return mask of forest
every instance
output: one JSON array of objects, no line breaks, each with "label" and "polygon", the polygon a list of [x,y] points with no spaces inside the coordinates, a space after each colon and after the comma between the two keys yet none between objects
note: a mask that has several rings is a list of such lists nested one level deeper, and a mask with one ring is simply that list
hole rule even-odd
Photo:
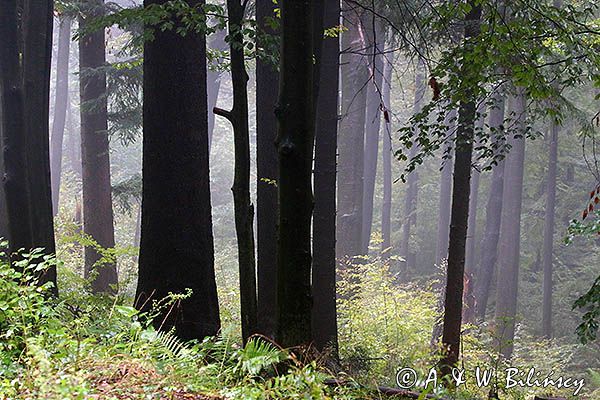
[{"label": "forest", "polygon": [[0,0],[0,399],[135,399],[260,400],[281,399],[600,400],[600,2],[587,0]]}]

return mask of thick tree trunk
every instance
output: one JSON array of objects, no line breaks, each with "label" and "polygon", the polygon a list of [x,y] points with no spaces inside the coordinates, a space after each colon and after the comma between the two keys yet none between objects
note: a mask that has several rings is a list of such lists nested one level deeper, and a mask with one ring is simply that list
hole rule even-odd
[{"label": "thick tree trunk", "polygon": [[250,198],[250,151],[248,117],[248,96],[247,87],[248,77],[245,66],[242,27],[245,8],[239,0],[227,0],[231,71],[233,90],[233,106],[231,112],[214,108],[215,114],[226,117],[233,125],[235,157],[233,192],[236,233],[238,248],[242,339],[245,344],[250,336],[257,333],[257,315],[256,272],[254,246],[254,207]]},{"label": "thick tree trunk", "polygon": [[[438,211],[439,210],[436,247],[436,256],[435,263],[439,266],[448,255],[450,223],[450,216],[451,210],[453,157],[450,153],[449,156],[444,162],[441,172],[440,180],[439,203]],[[454,109],[446,115],[445,124],[448,130],[448,136],[452,136],[455,130],[456,122],[456,111]],[[444,154],[446,154],[451,143],[448,141],[444,149]]]},{"label": "thick tree trunk", "polygon": [[[270,64],[258,58],[256,64],[256,121],[257,149],[257,260],[258,310],[258,323],[260,332],[270,337],[275,336],[276,298],[277,242],[276,234],[277,228],[277,215],[278,205],[277,201],[278,161],[275,140],[277,133],[277,121],[274,113],[277,101],[279,83],[279,79],[276,66]],[[256,0],[256,16],[258,27],[268,34],[279,34],[271,30],[268,20],[274,17],[277,6],[272,0]],[[259,46],[265,46],[259,41]]]},{"label": "thick tree trunk", "polygon": [[[444,310],[442,341],[445,352],[444,356],[440,363],[443,374],[447,376],[451,373],[452,368],[457,365],[460,353],[465,254],[468,223],[471,168],[476,112],[476,99],[468,91],[465,95],[466,100],[462,101],[459,108],[458,125],[455,143],[455,157],[452,199],[452,210],[449,241],[447,275]],[[463,51],[468,54],[470,49],[468,40],[479,35],[480,29],[479,22],[481,15],[481,5],[472,0],[469,4],[472,8],[465,18],[464,39]]]},{"label": "thick tree trunk", "polygon": [[[108,128],[107,123],[106,76],[99,68],[105,66],[105,33],[103,29],[87,34],[79,42],[81,145],[83,202],[83,216],[84,234],[91,236],[102,248],[111,248],[115,245],[110,173]],[[102,292],[109,293],[113,292],[118,279],[115,264],[111,262],[97,265],[102,256],[93,247],[87,246],[85,250],[85,279],[91,279],[92,290],[96,293]],[[79,21],[80,29],[84,29],[103,7],[103,0],[93,0],[85,6],[94,10],[81,16]]]},{"label": "thick tree trunk", "polygon": [[279,204],[277,290],[278,320],[277,339],[280,344],[286,347],[310,344],[311,340],[312,297],[311,292],[311,221],[313,205],[312,186],[312,163],[315,125],[313,95],[313,41],[312,2],[307,0],[283,0],[280,4],[281,8],[282,36],[279,103],[276,112],[279,124],[276,143],[279,157],[279,169],[278,194]]},{"label": "thick tree trunk", "polygon": [[[406,182],[407,186],[405,197],[404,213],[402,227],[402,234],[400,246],[400,254],[404,259],[405,268],[410,268],[415,266],[406,264],[410,258],[410,247],[411,227],[416,226],[418,189],[418,181],[419,177],[417,171],[413,171],[408,174]],[[424,61],[420,57],[416,65],[415,84],[415,89],[413,105],[413,114],[415,115],[421,112],[426,88],[425,75],[426,71]],[[415,158],[419,150],[419,146],[415,143],[411,148],[409,152],[409,159]]]},{"label": "thick tree trunk", "polygon": [[552,338],[552,309],[553,273],[553,245],[555,221],[556,191],[556,182],[558,158],[558,136],[559,128],[557,124],[553,121],[550,128],[550,138],[547,179],[545,216],[543,250],[543,269],[544,273],[543,288],[543,302],[542,329],[543,335],[547,338]]},{"label": "thick tree trunk", "polygon": [[[220,89],[223,72],[221,71],[207,69],[207,82],[208,114],[208,122],[209,144],[209,154],[212,146],[215,122],[215,115],[212,111],[217,104],[219,91]],[[220,30],[212,35],[210,43],[210,47],[216,50],[223,51],[227,49],[227,45],[225,42],[226,30]]]},{"label": "thick tree trunk", "polygon": [[363,10],[359,6],[353,7],[351,2],[344,2],[343,16],[344,20],[343,25],[348,29],[342,33],[341,78],[342,95],[341,106],[341,120],[339,125],[338,190],[337,234],[336,253],[338,258],[358,256],[362,251],[363,176],[364,154],[364,135],[366,104],[366,84],[369,78],[365,58],[363,54],[365,46],[363,29],[361,19]]},{"label": "thick tree trunk", "polygon": [[22,248],[29,250],[33,244],[33,237],[31,221],[31,208],[28,189],[25,116],[24,97],[24,90],[21,75],[19,48],[20,37],[17,13],[17,1],[6,0],[0,8],[0,62],[0,85],[1,93],[0,98],[2,109],[2,146],[4,166],[3,176],[3,184],[6,200],[10,246],[11,253]]},{"label": "thick tree trunk", "polygon": [[378,18],[375,22],[371,23],[365,30],[369,39],[369,45],[368,49],[370,81],[367,88],[366,103],[366,109],[364,155],[364,168],[363,173],[364,177],[362,223],[362,254],[368,254],[373,222],[373,206],[378,157],[379,135],[381,121],[382,95],[384,45],[385,41],[384,29],[381,22]]},{"label": "thick tree trunk", "polygon": [[385,62],[384,67],[383,98],[385,110],[387,111],[387,118],[385,121],[385,130],[382,136],[383,192],[382,212],[381,217],[382,239],[382,251],[385,257],[389,256],[389,250],[391,246],[391,216],[392,194],[392,153],[393,151],[391,137],[390,113],[391,103],[390,104],[393,63],[393,56],[390,56],[390,59]]},{"label": "thick tree trunk", "polygon": [[525,115],[526,109],[524,95],[520,93],[514,97],[511,97],[509,106],[516,119],[516,124],[520,137],[514,137],[510,139],[511,148],[506,160],[506,168],[504,180],[504,186],[502,216],[499,251],[503,255],[499,259],[496,306],[496,347],[503,356],[509,359],[512,355],[518,292],[518,285],[520,250],[520,231],[525,145],[524,133],[525,129]]},{"label": "thick tree trunk", "polygon": [[[31,206],[31,215],[33,242],[33,247],[45,249],[45,253],[50,254],[55,253],[55,244],[53,220],[49,153],[49,107],[53,19],[53,0],[36,1],[26,0],[24,6],[22,25],[24,42],[23,53],[23,80],[25,101],[24,103],[27,153],[27,175],[29,183],[29,194]],[[56,294],[56,268],[52,267],[43,274],[40,281],[45,282],[49,281],[54,282],[54,290]]]},{"label": "thick tree trunk", "polygon": [[[478,320],[484,321],[497,258],[497,252],[500,233],[501,219],[503,203],[505,160],[501,159],[493,168],[486,209],[486,221],[483,235],[480,246],[480,260],[474,276],[475,315]],[[505,108],[505,102],[502,94],[496,93],[494,103],[489,112],[489,125],[493,139],[500,148],[505,139],[501,128],[504,122]]]},{"label": "thick tree trunk", "polygon": [[[214,270],[214,256],[209,177],[206,78],[206,44],[204,35],[192,32],[182,36],[174,30],[157,31],[153,41],[146,41],[144,51],[144,108],[142,222],[138,284],[135,304],[145,312],[152,307],[152,300],[164,299],[169,293],[183,293],[188,288],[192,290],[191,296],[175,303],[170,311],[166,309],[155,321],[155,325],[166,330],[174,327],[178,336],[184,339],[202,339],[216,334],[221,328]],[[165,0],[146,0],[144,5],[162,4]],[[188,0],[189,6],[196,7],[204,2]]]},{"label": "thick tree trunk", "polygon": [[57,215],[58,211],[62,166],[62,154],[68,102],[69,102],[69,66],[71,35],[71,29],[72,19],[68,16],[61,16],[59,19],[59,26],[58,49],[56,67],[56,81],[54,115],[51,136],[51,151],[50,155],[53,215]]},{"label": "thick tree trunk", "polygon": [[[322,44],[319,77],[320,82],[316,111],[314,178],[315,201],[313,221],[313,261],[312,270],[313,298],[314,302],[312,322],[314,344],[318,350],[328,349],[333,357],[337,357],[336,267],[335,250],[336,172],[338,111],[339,99],[339,39],[335,37],[327,37]],[[328,28],[339,24],[340,8],[339,2],[335,0],[325,0],[323,25]],[[319,33],[315,29],[315,35]]]}]

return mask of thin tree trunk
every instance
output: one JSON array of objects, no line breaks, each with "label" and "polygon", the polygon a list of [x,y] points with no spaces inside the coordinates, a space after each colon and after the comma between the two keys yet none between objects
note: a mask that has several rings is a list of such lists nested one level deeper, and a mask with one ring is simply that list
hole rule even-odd
[{"label": "thin tree trunk", "polygon": [[[201,33],[189,32],[183,37],[175,30],[155,31],[155,39],[144,44],[144,106],[142,222],[138,284],[135,305],[146,312],[152,307],[152,301],[163,299],[170,293],[184,293],[188,287],[192,292],[190,296],[174,304],[172,310],[165,310],[155,321],[156,326],[168,330],[173,327],[182,339],[200,339],[217,334],[220,328],[219,307],[215,279],[209,172],[206,76],[206,39]],[[145,0],[144,5],[163,4],[167,0]],[[204,5],[203,1],[188,0],[187,4],[192,7]]]},{"label": "thin tree trunk", "polygon": [[511,149],[507,157],[504,185],[501,232],[500,236],[499,253],[503,255],[499,259],[496,307],[496,347],[502,355],[508,359],[512,355],[517,304],[520,249],[520,232],[525,144],[524,132],[525,128],[524,113],[526,112],[525,99],[522,92],[511,98],[509,106],[516,118],[516,128],[521,137],[514,137],[510,139]]},{"label": "thin tree trunk", "polygon": [[[27,154],[27,176],[29,183],[29,193],[31,208],[31,217],[33,241],[33,247],[44,248],[46,254],[55,254],[55,244],[53,218],[49,153],[49,107],[53,19],[53,0],[38,1],[26,0],[24,6],[22,25],[24,42],[22,75],[25,100],[24,104]],[[57,295],[56,282],[56,268],[52,267],[44,272],[40,282],[54,282],[53,292]]]},{"label": "thin tree trunk", "polygon": [[[405,197],[404,214],[402,228],[402,236],[400,246],[400,254],[403,258],[407,268],[415,267],[407,264],[410,257],[410,247],[411,227],[416,226],[418,189],[418,183],[419,177],[416,170],[408,174],[406,183],[407,187]],[[413,116],[421,112],[426,88],[425,79],[426,68],[423,59],[419,58],[416,66],[415,83],[415,91],[413,105]],[[409,159],[413,159],[418,153],[419,147],[415,142],[409,152]]]},{"label": "thin tree trunk", "polygon": [[[208,122],[209,144],[209,154],[212,146],[215,122],[215,115],[212,111],[217,104],[218,98],[223,72],[214,70],[207,69],[207,81],[208,113]],[[227,45],[225,42],[226,30],[221,30],[214,33],[210,42],[210,47],[216,50],[223,51],[227,49]]]},{"label": "thin tree trunk", "polygon": [[[452,180],[453,158],[451,154],[448,150],[451,143],[447,142],[444,149],[444,154],[448,154],[448,158],[444,160],[440,178],[439,205],[438,210],[439,210],[436,247],[436,256],[435,263],[439,265],[447,258],[448,254],[450,223],[452,188]],[[445,124],[448,130],[448,136],[452,135],[455,129],[456,119],[456,111],[454,109],[446,115]]]},{"label": "thin tree trunk", "polygon": [[393,55],[391,55],[389,60],[384,63],[384,80],[383,85],[384,117],[386,114],[388,118],[384,118],[385,122],[385,129],[382,140],[383,188],[383,196],[381,220],[382,234],[382,251],[385,257],[389,256],[389,250],[391,246],[391,217],[392,195],[392,161],[391,163],[393,149],[391,139],[391,133],[390,114],[391,102],[390,104],[391,93],[393,62]]},{"label": "thin tree trunk", "polygon": [[231,111],[226,111],[215,107],[213,112],[226,118],[231,122],[234,132],[234,138],[235,158],[233,191],[236,233],[238,246],[242,339],[244,343],[256,332],[257,322],[256,272],[254,246],[254,207],[250,199],[250,145],[249,141],[247,84],[248,78],[245,67],[242,27],[245,9],[244,5],[238,0],[227,0],[231,71],[233,90],[233,107]]},{"label": "thin tree trunk", "polygon": [[342,33],[341,77],[342,96],[341,105],[342,118],[339,125],[338,188],[337,201],[338,199],[336,252],[338,259],[360,255],[362,251],[363,172],[364,158],[364,136],[366,101],[366,90],[365,85],[368,80],[368,72],[363,54],[365,46],[363,30],[361,22],[362,11],[359,7],[353,8],[351,3],[344,2],[345,8],[343,12],[344,26],[348,29]]},{"label": "thin tree trunk", "polygon": [[[279,82],[279,78],[276,66],[270,64],[258,58],[256,64],[256,125],[257,145],[256,149],[257,177],[257,274],[258,296],[258,319],[259,331],[269,337],[275,337],[275,320],[277,309],[276,299],[277,295],[276,281],[275,277],[277,273],[277,240],[276,236],[278,205],[277,201],[278,159],[275,143],[277,132],[277,121],[274,113],[277,101]],[[268,20],[274,18],[277,5],[271,0],[256,0],[256,18],[259,29],[268,34],[279,35],[270,28]],[[264,44],[260,39],[258,44],[261,48]]]},{"label": "thin tree trunk", "polygon": [[364,179],[363,193],[362,230],[362,254],[368,254],[373,222],[373,203],[377,169],[379,138],[379,134],[381,122],[383,67],[383,52],[385,40],[384,31],[381,21],[377,18],[366,30],[370,41],[367,53],[370,60],[369,70],[370,74],[370,81],[367,88],[366,103],[365,137],[364,150],[364,169],[363,173]]},{"label": "thin tree trunk", "polygon": [[279,204],[277,289],[278,319],[277,339],[279,344],[287,347],[310,344],[312,335],[311,320],[312,316],[311,275],[311,221],[313,205],[312,186],[312,165],[315,123],[313,97],[313,41],[312,2],[307,0],[284,0],[280,3],[281,9],[282,33],[280,88],[278,107],[276,113],[279,124],[276,143],[279,157],[279,169],[278,194]]},{"label": "thin tree trunk", "polygon": [[[316,112],[314,179],[315,201],[313,221],[313,251],[314,255],[312,269],[313,300],[314,304],[312,322],[314,343],[317,349],[322,350],[328,349],[333,358],[337,358],[337,347],[336,276],[335,243],[336,177],[337,133],[339,94],[339,39],[335,37],[328,37],[322,41],[319,77],[320,81]],[[323,25],[327,28],[339,25],[340,9],[339,2],[335,0],[325,0]],[[315,35],[320,33],[315,30]]]},{"label": "thin tree trunk", "polygon": [[[483,321],[485,317],[491,284],[495,269],[500,231],[503,203],[505,160],[501,159],[493,168],[486,209],[486,224],[480,246],[481,250],[480,260],[474,276],[475,315],[478,320]],[[491,130],[491,134],[498,147],[502,147],[505,139],[502,129],[505,111],[505,103],[503,95],[498,92],[494,96],[494,104],[489,112],[489,126]]]},{"label": "thin tree trunk", "polygon": [[56,76],[55,103],[51,137],[51,151],[50,155],[51,165],[51,175],[52,193],[53,213],[55,216],[58,212],[62,165],[62,158],[63,140],[65,131],[66,117],[69,98],[69,66],[71,35],[71,29],[72,19],[68,16],[60,16],[59,21],[58,51],[57,55]]},{"label": "thin tree trunk", "polygon": [[[454,173],[452,197],[452,210],[449,241],[447,275],[444,310],[442,342],[446,352],[440,363],[443,375],[448,376],[457,364],[460,354],[463,292],[466,242],[468,224],[471,168],[476,112],[476,101],[473,94],[468,92],[464,94],[467,100],[462,100],[459,107],[458,124],[456,139]],[[479,35],[480,29],[481,5],[472,0],[469,3],[471,9],[465,18],[464,39],[463,51],[467,55],[470,51],[469,40]],[[469,68],[463,64],[462,68]]]},{"label": "thin tree trunk", "polygon": [[[91,236],[102,248],[111,248],[115,246],[110,173],[108,128],[107,122],[106,77],[104,72],[98,69],[105,65],[105,31],[101,29],[83,36],[79,41],[81,145],[83,200],[83,216],[84,234]],[[97,250],[90,246],[86,246],[84,251],[85,255],[85,279],[91,279],[93,293],[113,293],[118,280],[116,266],[112,261],[98,265],[101,255]],[[93,10],[81,15],[79,21],[80,29],[85,30],[87,25],[100,13],[103,7],[103,0],[93,0],[85,5]]]}]

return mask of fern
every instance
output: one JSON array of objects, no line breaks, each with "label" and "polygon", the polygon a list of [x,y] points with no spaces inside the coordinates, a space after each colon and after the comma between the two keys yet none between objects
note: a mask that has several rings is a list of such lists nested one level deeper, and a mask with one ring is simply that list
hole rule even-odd
[{"label": "fern", "polygon": [[255,376],[259,374],[264,370],[271,367],[287,358],[287,354],[266,341],[255,338],[249,340],[245,347],[237,351],[236,356],[237,360],[237,364],[234,371],[243,375]]}]

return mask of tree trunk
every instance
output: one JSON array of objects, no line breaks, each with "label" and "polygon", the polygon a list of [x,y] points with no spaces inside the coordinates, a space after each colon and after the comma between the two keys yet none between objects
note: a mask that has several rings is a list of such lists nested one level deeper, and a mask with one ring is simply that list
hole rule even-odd
[{"label": "tree trunk", "polygon": [[[400,246],[400,254],[404,259],[405,268],[415,267],[407,264],[410,252],[410,245],[411,227],[416,226],[418,189],[418,171],[413,171],[407,175],[407,187],[405,197],[405,202],[402,229],[402,236]],[[425,77],[426,69],[423,59],[419,58],[416,68],[415,81],[415,90],[413,106],[413,116],[421,112],[426,88]],[[419,149],[418,145],[414,143],[409,152],[409,160],[417,156]]]},{"label": "tree trunk", "polygon": [[[322,41],[319,76],[320,80],[316,112],[314,179],[315,193],[313,225],[313,251],[314,255],[312,269],[313,298],[314,302],[312,322],[314,344],[318,350],[328,349],[333,357],[337,358],[336,267],[335,251],[336,171],[338,110],[339,100],[339,39],[335,37],[328,37]],[[340,7],[339,2],[334,0],[325,0],[323,25],[327,28],[339,25]],[[315,35],[320,33],[315,30]]]},{"label": "tree trunk", "polygon": [[520,137],[514,137],[510,139],[511,149],[507,157],[504,184],[501,232],[500,236],[499,253],[503,255],[499,259],[496,307],[496,347],[502,355],[508,359],[512,354],[517,304],[520,248],[520,231],[525,145],[524,133],[525,129],[524,113],[526,112],[525,99],[521,88],[521,93],[511,98],[510,108],[517,119],[516,124]]},{"label": "tree trunk", "polygon": [[24,99],[24,90],[21,75],[19,48],[20,36],[17,15],[17,1],[6,0],[0,8],[0,36],[4,39],[0,40],[0,75],[2,130],[4,171],[3,183],[6,200],[10,246],[10,251],[14,252],[22,248],[29,250],[33,244],[33,237],[31,221],[31,208],[28,189],[25,116]]},{"label": "tree trunk", "polygon": [[[53,19],[53,0],[36,1],[26,0],[24,6],[22,25],[24,42],[23,53],[23,80],[25,101],[24,103],[27,153],[27,175],[29,183],[29,193],[31,208],[31,217],[33,241],[33,247],[44,248],[46,254],[55,254],[55,244],[53,218],[49,153],[49,107]],[[56,268],[52,267],[41,276],[41,282],[54,282],[54,293],[57,294],[56,287]]]},{"label": "tree trunk", "polygon": [[550,137],[548,166],[545,215],[543,251],[543,268],[544,272],[543,289],[543,302],[542,331],[545,338],[552,338],[552,309],[553,271],[553,245],[555,221],[556,191],[556,182],[558,158],[558,134],[559,128],[556,122],[552,121],[550,129]]},{"label": "tree trunk", "polygon": [[235,158],[233,191],[236,233],[238,248],[242,338],[245,344],[250,336],[257,332],[257,307],[253,221],[254,223],[254,207],[250,199],[250,151],[248,117],[248,96],[247,87],[248,77],[245,66],[242,28],[245,6],[238,0],[227,0],[231,71],[233,90],[233,107],[231,111],[226,111],[215,107],[213,112],[226,118],[231,122],[234,132],[234,138]]},{"label": "tree trunk", "polygon": [[[105,31],[101,29],[83,36],[79,41],[81,143],[84,234],[91,236],[102,248],[111,248],[115,246],[110,175],[109,144],[107,120],[106,79],[105,73],[98,68],[105,66]],[[101,256],[92,246],[85,246],[85,279],[91,279],[92,292],[113,293],[117,282],[116,264],[109,262],[98,266]],[[103,0],[93,0],[86,4],[91,10],[80,16],[79,25],[84,30],[89,23],[102,12]]]},{"label": "tree trunk", "polygon": [[388,61],[384,65],[384,72],[383,93],[384,109],[387,113],[387,118],[385,118],[385,131],[383,134],[382,148],[383,180],[383,196],[381,220],[382,236],[382,251],[385,257],[389,257],[389,250],[391,246],[391,216],[392,194],[392,164],[391,160],[393,151],[391,137],[390,111],[391,105],[390,101],[391,93],[393,62],[393,54]]},{"label": "tree trunk", "polygon": [[58,49],[56,67],[56,81],[55,98],[54,117],[52,126],[51,141],[51,154],[50,152],[53,214],[58,214],[62,166],[62,159],[63,141],[65,129],[67,108],[69,100],[69,66],[71,35],[71,28],[72,20],[70,16],[61,16],[59,19],[59,26]]},{"label": "tree trunk", "polygon": [[352,4],[344,2],[345,8],[343,12],[344,26],[348,29],[342,33],[341,78],[342,93],[341,108],[342,117],[339,125],[338,188],[337,236],[336,253],[338,258],[353,257],[362,253],[363,177],[364,154],[364,136],[366,101],[366,92],[365,85],[369,80],[365,57],[362,54],[365,47],[363,30],[361,20],[363,10],[359,7],[352,8]]},{"label": "tree trunk", "polygon": [[312,186],[312,162],[314,142],[313,67],[313,41],[312,2],[307,0],[283,0],[281,4],[282,38],[279,100],[276,114],[279,124],[276,142],[279,158],[279,169],[278,194],[279,206],[277,288],[278,322],[277,337],[278,343],[285,347],[304,345],[311,343],[311,312],[312,307],[311,284],[311,221],[313,205]]},{"label": "tree trunk", "polygon": [[[214,269],[214,247],[213,243],[209,177],[206,75],[206,42],[203,34],[190,31],[184,37],[175,30],[155,31],[155,39],[144,44],[144,106],[142,222],[138,284],[135,305],[147,312],[153,300],[163,299],[170,293],[184,293],[187,287],[192,290],[191,296],[175,303],[171,310],[164,310],[154,324],[166,330],[174,327],[178,336],[183,339],[200,339],[217,334],[220,328],[220,321]],[[166,0],[145,0],[144,5],[163,4]],[[204,2],[188,0],[187,4],[192,7],[201,6]]]},{"label": "tree trunk", "polygon": [[[480,260],[475,273],[475,286],[474,290],[476,319],[483,321],[485,317],[491,284],[497,259],[497,252],[500,233],[501,219],[503,203],[505,160],[501,159],[493,168],[486,209],[486,224],[480,246],[481,250]],[[504,141],[504,133],[501,128],[503,126],[505,110],[505,103],[503,95],[497,92],[494,96],[494,104],[489,112],[489,125],[493,139],[500,148]]]},{"label": "tree trunk", "polygon": [[[214,70],[207,69],[207,81],[208,113],[208,122],[209,144],[209,154],[212,146],[215,122],[215,115],[212,111],[217,104],[219,91],[220,89],[223,72]],[[210,42],[210,47],[216,50],[223,51],[227,49],[227,45],[225,42],[226,30],[221,30],[214,33]]]},{"label": "tree trunk", "polygon": [[[257,58],[256,63],[256,138],[257,186],[257,249],[258,321],[260,333],[273,338],[275,334],[276,301],[277,293],[275,277],[277,273],[277,239],[276,235],[278,206],[277,200],[278,162],[275,140],[277,133],[277,121],[274,113],[277,101],[279,82],[277,67]],[[256,0],[256,16],[258,27],[267,34],[278,35],[269,26],[268,19],[274,18],[277,5],[271,0]],[[262,47],[263,43],[259,41],[258,45]]]},{"label": "tree trunk", "polygon": [[[461,101],[459,108],[458,123],[455,145],[455,157],[452,199],[452,210],[448,254],[447,278],[445,297],[442,341],[445,354],[440,363],[442,372],[446,376],[450,375],[452,368],[457,365],[460,353],[463,291],[466,242],[468,223],[471,167],[474,135],[474,127],[476,116],[476,100],[473,94],[468,91],[465,95],[466,100]],[[468,40],[479,35],[480,29],[481,5],[473,0],[469,2],[471,9],[465,18],[463,53],[468,54],[471,50]],[[469,67],[463,65],[464,70]]]},{"label": "tree trunk", "polygon": [[[440,178],[439,205],[438,210],[439,210],[436,247],[436,256],[435,263],[439,266],[448,255],[450,223],[450,214],[452,190],[452,179],[453,159],[451,153],[448,153],[448,149],[451,143],[447,142],[444,149],[444,154],[448,154],[448,158],[444,160]],[[456,118],[456,111],[454,109],[446,115],[445,124],[448,130],[447,136],[451,136],[455,130]]]},{"label": "tree trunk", "polygon": [[368,49],[370,81],[367,88],[366,103],[365,137],[364,150],[364,175],[362,223],[362,254],[368,254],[373,222],[373,205],[377,168],[380,124],[381,120],[383,69],[384,46],[385,40],[384,30],[381,21],[378,19],[366,29],[370,44]]}]

